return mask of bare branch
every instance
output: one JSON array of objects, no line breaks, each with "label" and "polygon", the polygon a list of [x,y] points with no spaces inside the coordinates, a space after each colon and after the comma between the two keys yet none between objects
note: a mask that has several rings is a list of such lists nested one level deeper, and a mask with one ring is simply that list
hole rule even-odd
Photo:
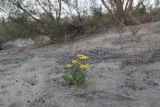
[{"label": "bare branch", "polygon": [[47,11],[41,4],[39,0],[34,0],[37,2],[44,12],[48,12]]},{"label": "bare branch", "polygon": [[40,21],[36,18],[30,13],[25,9],[24,9],[20,3],[15,0],[11,0],[13,1],[8,1],[10,2],[18,8],[25,12],[27,14],[33,19],[36,21]]},{"label": "bare branch", "polygon": [[108,12],[112,14],[112,11],[109,7],[104,0],[101,0],[103,4],[105,7],[106,9],[107,7]]}]

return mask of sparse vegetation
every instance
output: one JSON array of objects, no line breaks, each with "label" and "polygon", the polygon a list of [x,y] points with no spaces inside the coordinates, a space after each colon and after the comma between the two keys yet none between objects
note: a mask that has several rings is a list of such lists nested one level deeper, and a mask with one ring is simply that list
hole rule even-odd
[{"label": "sparse vegetation", "polygon": [[[30,38],[34,39],[36,35],[37,36],[42,35],[47,36],[53,41],[58,41],[62,42],[72,40],[76,37],[83,34],[88,33],[94,33],[98,32],[107,31],[108,28],[113,27],[124,27],[127,25],[134,25],[147,22],[159,20],[159,1],[155,0],[155,4],[153,7],[149,1],[145,0],[139,0],[137,4],[134,4],[134,0],[101,0],[104,7],[98,5],[95,1],[91,1],[92,6],[88,8],[88,3],[83,3],[82,1],[74,0],[54,0],[54,2],[50,0],[33,0],[34,2],[29,1],[25,0],[12,0],[14,1],[6,0],[0,0],[0,12],[5,13],[7,17],[1,19],[0,24],[0,44],[2,49],[2,44],[10,40],[18,38]],[[133,35],[136,35],[138,29],[134,28],[129,29]],[[106,11],[103,10],[108,10]]]}]

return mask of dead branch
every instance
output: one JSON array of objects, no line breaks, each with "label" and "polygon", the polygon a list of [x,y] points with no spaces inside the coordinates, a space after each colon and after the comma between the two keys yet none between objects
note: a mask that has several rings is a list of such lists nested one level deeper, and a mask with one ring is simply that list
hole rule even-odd
[{"label": "dead branch", "polygon": [[135,99],[130,96],[125,95],[117,93],[109,92],[105,90],[87,90],[89,91],[85,91],[78,93],[73,93],[67,94],[65,95],[70,95],[78,97],[81,97],[89,94],[93,94],[102,93],[106,95],[115,96],[125,99],[131,100]]}]

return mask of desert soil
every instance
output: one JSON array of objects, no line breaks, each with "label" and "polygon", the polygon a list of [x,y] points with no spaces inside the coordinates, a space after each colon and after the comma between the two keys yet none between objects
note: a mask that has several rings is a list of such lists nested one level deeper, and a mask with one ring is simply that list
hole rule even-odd
[{"label": "desert soil", "polygon": [[[123,32],[123,37],[119,37],[119,33],[113,33],[112,31],[108,33],[91,35],[88,38],[82,39],[73,43],[63,44],[57,44],[49,45],[44,47],[31,49],[32,48],[25,48],[19,52],[20,49],[16,47],[0,51],[0,107],[159,107],[160,105],[160,35],[160,28],[155,29],[157,25],[146,24],[139,27],[138,32],[136,36],[133,36],[129,31]],[[84,85],[78,86],[70,86],[65,83],[61,77],[65,73],[63,68],[66,63],[66,58],[70,58],[73,50],[85,53],[91,56],[90,62],[92,66],[87,73],[87,81]]]}]

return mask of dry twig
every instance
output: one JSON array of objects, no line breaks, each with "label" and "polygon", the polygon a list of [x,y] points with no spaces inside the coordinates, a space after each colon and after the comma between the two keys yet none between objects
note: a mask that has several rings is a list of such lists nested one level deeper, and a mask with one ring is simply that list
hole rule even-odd
[{"label": "dry twig", "polygon": [[110,92],[103,90],[89,90],[87,91],[82,92],[78,93],[76,93],[66,94],[69,95],[80,97],[90,94],[93,94],[102,93],[106,95],[112,96],[116,96],[124,99],[132,100],[135,99],[130,96],[124,95],[117,93]]}]

